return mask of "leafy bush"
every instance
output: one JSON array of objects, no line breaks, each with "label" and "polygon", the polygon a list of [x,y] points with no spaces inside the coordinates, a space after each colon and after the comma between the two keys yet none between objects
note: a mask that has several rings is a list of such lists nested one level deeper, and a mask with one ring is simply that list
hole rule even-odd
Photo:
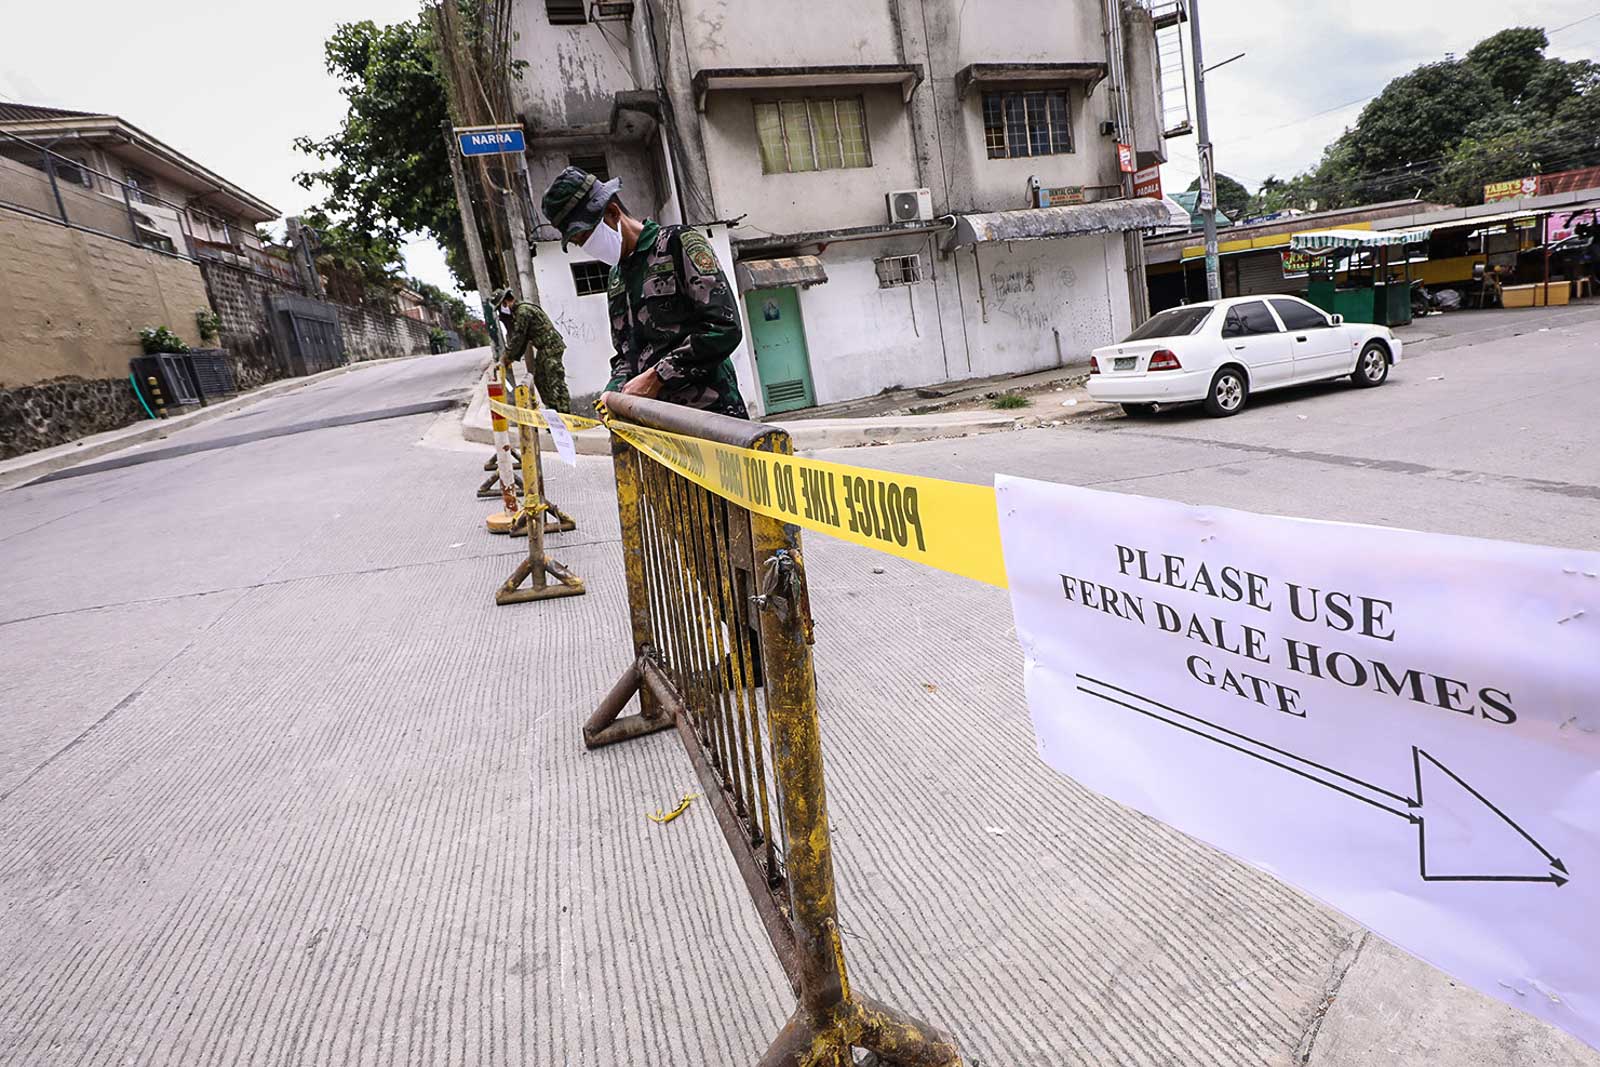
[{"label": "leafy bush", "polygon": [[196,322],[201,341],[209,343],[215,341],[220,335],[220,318],[214,311],[203,309],[196,312]]},{"label": "leafy bush", "polygon": [[992,401],[992,406],[998,409],[1016,409],[1030,406],[1031,400],[1027,397],[1013,392],[995,397]]},{"label": "leafy bush", "polygon": [[167,353],[187,353],[190,347],[174,332],[165,326],[155,327],[147,326],[140,331],[139,337],[143,350],[146,354]]}]

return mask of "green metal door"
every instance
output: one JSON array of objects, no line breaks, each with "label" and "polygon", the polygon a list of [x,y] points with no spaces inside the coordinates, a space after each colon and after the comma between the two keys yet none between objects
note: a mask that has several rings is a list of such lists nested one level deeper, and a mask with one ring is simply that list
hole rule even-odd
[{"label": "green metal door", "polygon": [[815,403],[804,331],[799,308],[797,292],[794,288],[751,291],[745,297],[759,379],[763,393],[765,413],[776,413],[809,407]]}]

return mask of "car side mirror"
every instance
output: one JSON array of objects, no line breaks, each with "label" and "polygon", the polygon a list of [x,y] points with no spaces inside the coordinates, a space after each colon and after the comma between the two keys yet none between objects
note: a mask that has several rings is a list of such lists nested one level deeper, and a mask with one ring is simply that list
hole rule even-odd
[{"label": "car side mirror", "polygon": [[1344,321],[1343,316],[1337,313],[1335,313],[1330,316],[1330,323],[1335,326],[1342,325]]}]

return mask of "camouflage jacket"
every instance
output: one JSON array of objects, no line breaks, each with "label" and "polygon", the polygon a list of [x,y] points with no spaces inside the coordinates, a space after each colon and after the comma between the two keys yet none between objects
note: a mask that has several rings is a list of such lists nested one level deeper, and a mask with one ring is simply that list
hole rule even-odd
[{"label": "camouflage jacket", "polygon": [[608,298],[614,348],[608,390],[617,390],[638,373],[654,366],[663,382],[660,400],[748,419],[730,356],[743,337],[735,295],[706,237],[689,227],[663,226],[647,221],[635,249],[609,274]]},{"label": "camouflage jacket", "polygon": [[[547,358],[559,358],[565,351],[564,340],[544,310],[538,305],[530,301],[519,301],[514,306],[503,358],[510,362],[524,357],[530,344],[537,353]],[[529,358],[528,363],[532,366],[533,360]]]}]

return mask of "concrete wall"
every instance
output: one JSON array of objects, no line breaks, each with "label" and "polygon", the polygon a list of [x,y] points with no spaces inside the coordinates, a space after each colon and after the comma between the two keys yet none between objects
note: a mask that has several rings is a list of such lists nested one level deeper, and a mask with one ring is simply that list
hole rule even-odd
[{"label": "concrete wall", "polygon": [[543,0],[522,0],[513,8],[513,30],[517,35],[512,46],[517,58],[529,60],[520,80],[513,81],[513,95],[519,113],[533,131],[608,123],[615,92],[637,88],[626,42],[632,31],[624,22],[588,23],[574,26],[550,25]]},{"label": "concrete wall", "polygon": [[0,388],[0,460],[64,443],[83,436],[117,428],[147,417],[125,377],[87,380],[79,377],[67,377],[15,388]]},{"label": "concrete wall", "polygon": [[[820,405],[869,395],[890,388],[919,386],[954,380],[1086,365],[1091,350],[1125,335],[1130,328],[1123,276],[1123,243],[1118,235],[981,246],[975,262],[971,249],[941,258],[928,238],[907,237],[831,245],[822,256],[830,281],[799,292],[816,400]],[[878,256],[921,254],[923,282],[880,289],[874,262]],[[956,336],[947,336],[942,301],[956,302]]]},{"label": "concrete wall", "polygon": [[[919,187],[919,174],[914,162],[909,119],[899,87],[860,87],[776,92],[711,94],[702,120],[713,191],[720,209],[730,216],[749,214],[744,227],[753,232],[795,233],[835,228],[882,225],[888,222],[885,194],[889,190]],[[860,96],[864,101],[873,166],[792,173],[763,174],[754,111],[756,102],[834,97]]]},{"label": "concrete wall", "polygon": [[288,375],[287,363],[275,355],[269,323],[266,298],[270,293],[297,292],[297,288],[277,279],[240,267],[211,260],[203,260],[200,267],[221,326],[218,344],[229,352],[240,389],[248,389]]},{"label": "concrete wall", "polygon": [[0,209],[0,388],[11,388],[68,375],[89,379],[122,378],[128,374],[128,360],[141,353],[137,334],[142,327],[166,325],[190,344],[199,345],[195,313],[211,309],[200,272],[193,262]]},{"label": "concrete wall", "polygon": [[971,355],[970,374],[978,376],[1028,372],[1059,366],[1086,366],[1091,349],[1119,339],[1131,329],[1124,270],[1126,257],[1120,234],[978,246],[976,261],[970,249],[953,256],[959,275]]},{"label": "concrete wall", "polygon": [[[939,261],[928,238],[904,237],[891,240],[851,242],[832,246],[822,255],[829,282],[801,290],[799,296],[816,399],[823,404],[869,395],[890,387],[923,385],[949,379],[932,272],[945,270],[950,261]],[[874,259],[881,256],[920,253],[925,281],[908,286],[880,289]]]},{"label": "concrete wall", "polygon": [[429,352],[429,326],[419,321],[378,308],[334,303],[339,319],[339,328],[347,357],[352,362],[421,354]]},{"label": "concrete wall", "polygon": [[694,68],[763,67],[899,63],[890,3],[885,0],[808,0],[804,5],[744,2],[740,0],[682,0],[677,5]]}]

